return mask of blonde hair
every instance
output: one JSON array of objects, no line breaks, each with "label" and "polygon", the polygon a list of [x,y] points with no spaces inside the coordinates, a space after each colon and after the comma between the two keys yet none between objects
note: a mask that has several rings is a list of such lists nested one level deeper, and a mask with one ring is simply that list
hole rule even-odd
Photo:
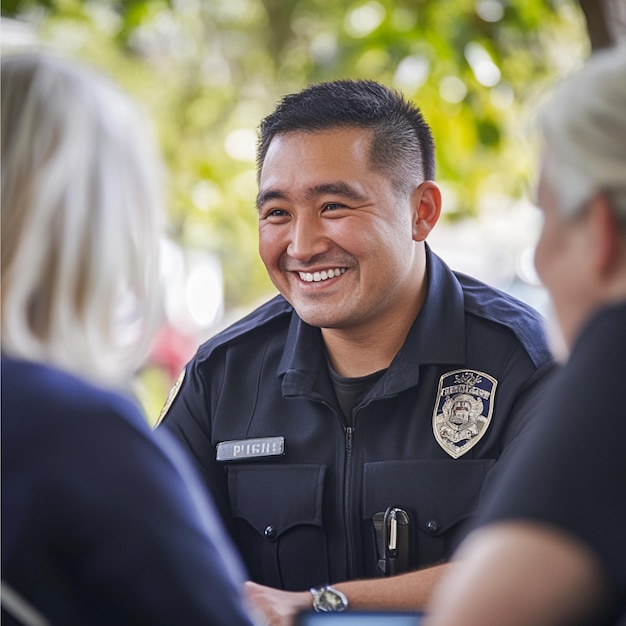
[{"label": "blonde hair", "polygon": [[538,121],[546,146],[545,172],[550,185],[559,199],[560,208],[564,216],[575,216],[584,208],[585,204],[595,193],[604,192],[610,197],[616,216],[626,224],[626,45],[612,49],[595,53],[581,69],[559,85],[553,97],[540,111]]},{"label": "blonde hair", "polygon": [[151,136],[139,110],[108,79],[75,62],[45,53],[6,55],[1,62],[1,181],[1,239],[2,351],[18,358],[48,363],[104,383],[119,384],[143,359],[158,311],[158,241],[160,228],[162,168]]}]

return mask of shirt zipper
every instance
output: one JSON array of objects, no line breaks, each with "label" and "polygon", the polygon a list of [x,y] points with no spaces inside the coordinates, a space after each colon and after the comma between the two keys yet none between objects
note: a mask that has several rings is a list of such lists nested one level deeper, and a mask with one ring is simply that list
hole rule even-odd
[{"label": "shirt zipper", "polygon": [[[346,552],[347,580],[351,580],[355,576],[354,553],[354,539],[355,533],[352,532],[351,524],[352,500],[352,484],[353,464],[352,460],[353,452],[353,439],[355,430],[353,426],[344,426],[345,442],[345,451],[346,453],[344,465],[343,494],[343,512]],[[343,419],[336,411],[326,400],[317,398],[311,398],[319,401],[333,412],[344,425]]]},{"label": "shirt zipper", "polygon": [[353,473],[352,462],[354,427],[348,425],[345,429],[345,447],[346,453],[344,479],[344,520],[346,536],[347,558],[347,571],[349,580],[354,577],[354,534],[351,530],[352,510],[352,471]]}]

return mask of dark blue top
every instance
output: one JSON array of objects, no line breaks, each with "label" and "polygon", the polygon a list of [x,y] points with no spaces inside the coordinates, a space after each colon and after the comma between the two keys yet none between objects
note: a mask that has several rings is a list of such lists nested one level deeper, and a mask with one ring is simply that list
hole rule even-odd
[{"label": "dark blue top", "polygon": [[[410,565],[417,568],[447,560],[465,532],[464,524],[473,514],[483,487],[504,460],[539,403],[540,393],[553,367],[539,314],[501,291],[452,271],[435,255],[428,250],[428,290],[425,302],[396,358],[353,411],[350,425],[344,419],[328,371],[320,329],[304,323],[282,297],[277,297],[204,344],[187,367],[181,387],[162,423],[190,450],[233,535],[254,581],[294,590],[318,584],[377,575],[377,547],[372,518],[390,506],[405,508],[410,518]],[[220,447],[220,460],[216,459],[217,445],[232,440],[241,442]],[[459,406],[459,425],[448,422]]]},{"label": "dark blue top", "polygon": [[[117,393],[105,391],[57,369],[2,357],[2,580],[51,622],[60,626],[214,624],[249,626],[237,588],[244,577],[239,561],[183,453],[174,442],[152,432],[135,405]],[[3,610],[3,623],[13,623]]]},{"label": "dark blue top", "polygon": [[[569,360],[556,379],[552,394],[541,409],[542,419],[537,420],[516,452],[507,469],[496,482],[477,521],[481,524],[510,519],[531,520],[557,527],[581,541],[596,554],[626,607],[626,404],[622,398],[626,376],[626,301],[602,310],[587,324],[573,348]],[[626,624],[626,609],[621,623]]]}]

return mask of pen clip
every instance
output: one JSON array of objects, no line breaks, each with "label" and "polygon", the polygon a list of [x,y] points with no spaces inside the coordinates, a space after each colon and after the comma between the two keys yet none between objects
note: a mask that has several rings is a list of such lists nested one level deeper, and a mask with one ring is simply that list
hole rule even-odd
[{"label": "pen clip", "polygon": [[[397,553],[397,528],[398,522],[397,517],[397,513],[395,507],[389,511],[388,520],[388,537],[387,548],[388,556],[395,556]],[[384,523],[387,525],[387,522]]]}]

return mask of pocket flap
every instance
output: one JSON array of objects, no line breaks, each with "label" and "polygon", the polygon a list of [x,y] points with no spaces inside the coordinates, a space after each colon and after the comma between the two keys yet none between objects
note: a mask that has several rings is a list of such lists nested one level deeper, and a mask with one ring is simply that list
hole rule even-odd
[{"label": "pocket flap", "polygon": [[252,526],[259,534],[267,536],[268,528],[277,537],[293,526],[305,524],[322,526],[322,501],[324,480],[326,467],[317,465],[264,465],[233,465],[228,467],[228,482],[233,516],[242,518]]},{"label": "pocket flap", "polygon": [[390,505],[398,506],[408,511],[411,517],[420,529],[432,534],[436,522],[436,533],[445,532],[474,513],[486,475],[493,462],[492,460],[466,460],[462,462],[451,460],[428,460],[384,461],[365,464],[364,487],[364,518],[371,520],[376,513],[384,510]]}]

